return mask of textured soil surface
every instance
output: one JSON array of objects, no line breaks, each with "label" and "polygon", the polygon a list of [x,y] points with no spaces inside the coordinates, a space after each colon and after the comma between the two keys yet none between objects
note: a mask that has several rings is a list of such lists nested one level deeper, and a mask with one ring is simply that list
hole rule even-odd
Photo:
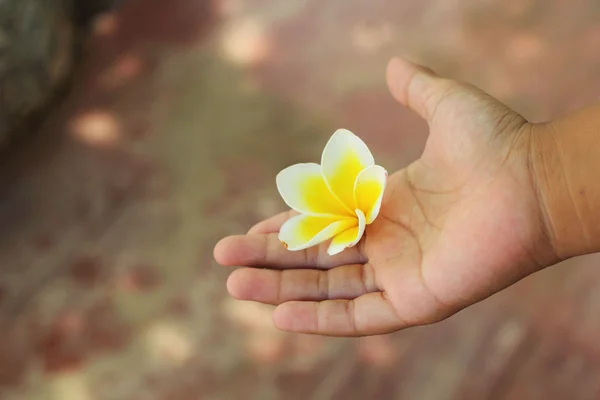
[{"label": "textured soil surface", "polygon": [[214,263],[211,247],[224,235],[243,232],[254,222],[284,209],[274,184],[275,173],[291,163],[317,160],[328,137],[339,127],[349,128],[364,138],[381,164],[394,171],[418,157],[428,133],[424,123],[393,102],[385,88],[384,69],[390,55],[405,54],[444,74],[482,87],[531,119],[539,122],[600,99],[600,2],[587,0],[284,0],[147,0],[127,2],[121,10],[96,17],[82,73],[65,102],[37,134],[0,160],[0,398],[45,400],[374,399],[444,400],[449,399],[600,399],[600,256],[589,256],[544,271],[441,323],[384,336],[349,340],[280,333],[271,326],[270,308],[231,300],[225,292],[226,271]]}]

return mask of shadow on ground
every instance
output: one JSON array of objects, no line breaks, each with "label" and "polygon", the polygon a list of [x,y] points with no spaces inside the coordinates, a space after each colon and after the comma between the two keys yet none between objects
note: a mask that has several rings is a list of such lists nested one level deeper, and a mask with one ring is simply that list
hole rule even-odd
[{"label": "shadow on ground", "polygon": [[82,77],[67,99],[34,139],[5,155],[0,173],[0,311],[3,340],[0,344],[0,391],[3,399],[101,400],[106,399],[353,399],[376,398],[442,399],[593,399],[600,395],[600,348],[597,341],[600,278],[595,267],[599,257],[579,259],[529,278],[509,290],[436,325],[380,337],[349,340],[285,334],[272,329],[269,308],[228,299],[224,286],[227,273],[212,261],[212,246],[223,235],[242,232],[256,221],[284,209],[274,186],[274,174],[289,164],[318,158],[327,137],[340,126],[360,133],[389,170],[402,167],[418,156],[427,136],[426,125],[394,103],[385,90],[383,71],[390,55],[407,54],[448,75],[477,84],[537,121],[597,100],[600,89],[600,10],[591,2],[533,1],[370,1],[235,1],[132,1],[119,11],[96,18]]}]

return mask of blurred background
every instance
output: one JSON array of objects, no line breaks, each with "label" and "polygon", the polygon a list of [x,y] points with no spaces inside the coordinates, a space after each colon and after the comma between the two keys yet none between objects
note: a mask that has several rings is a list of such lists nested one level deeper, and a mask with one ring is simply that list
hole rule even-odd
[{"label": "blurred background", "polygon": [[9,400],[366,399],[600,399],[600,256],[583,257],[544,271],[439,324],[372,338],[339,339],[281,333],[272,327],[269,307],[231,300],[224,289],[228,272],[212,259],[212,246],[224,235],[242,233],[259,220],[286,209],[275,188],[274,177],[286,165],[318,159],[323,145],[336,128],[347,127],[365,139],[381,165],[392,171],[418,158],[427,136],[426,125],[392,100],[385,87],[384,70],[389,57],[402,54],[445,75],[478,85],[534,121],[543,121],[600,99],[600,2],[596,0],[68,0],[0,0],[0,382],[0,399]]}]

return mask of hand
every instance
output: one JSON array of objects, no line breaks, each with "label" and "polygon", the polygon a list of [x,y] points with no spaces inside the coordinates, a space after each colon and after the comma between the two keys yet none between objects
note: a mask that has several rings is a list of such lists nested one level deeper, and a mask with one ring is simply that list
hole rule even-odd
[{"label": "hand", "polygon": [[332,257],[326,254],[327,244],[297,252],[288,252],[277,238],[278,228],[293,213],[284,213],[255,225],[246,235],[225,238],[215,247],[215,258],[220,264],[228,266],[249,266],[233,271],[227,283],[229,293],[236,298],[278,305],[273,314],[275,326],[283,330],[339,336],[356,336],[388,333],[412,326],[437,322],[556,261],[547,233],[530,167],[531,124],[499,102],[476,88],[436,76],[433,72],[395,58],[388,66],[387,81],[393,97],[428,121],[431,132],[421,159],[390,176],[379,215],[358,245]]}]

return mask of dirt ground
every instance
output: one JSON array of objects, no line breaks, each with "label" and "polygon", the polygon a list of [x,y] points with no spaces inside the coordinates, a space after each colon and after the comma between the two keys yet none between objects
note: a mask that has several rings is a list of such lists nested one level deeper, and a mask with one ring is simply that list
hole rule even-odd
[{"label": "dirt ground", "polygon": [[391,55],[406,55],[446,75],[473,83],[498,97],[533,121],[542,121],[600,99],[600,2],[593,0],[159,0],[131,1],[121,11],[96,18],[83,66],[67,99],[38,133],[3,156],[0,171],[0,395],[3,400],[119,400],[258,399],[262,400],[395,399],[425,400],[466,399],[599,399],[600,391],[600,256],[576,259],[530,277],[507,290],[439,324],[372,338],[338,339],[280,333],[271,326],[269,308],[230,300],[225,291],[226,270],[214,264],[211,247],[224,235],[243,232],[256,221],[284,209],[274,183],[275,173],[293,163],[316,159],[333,130],[344,126],[363,137],[381,164],[393,171],[418,157],[428,133],[425,124],[393,102],[385,87],[384,68]]}]

